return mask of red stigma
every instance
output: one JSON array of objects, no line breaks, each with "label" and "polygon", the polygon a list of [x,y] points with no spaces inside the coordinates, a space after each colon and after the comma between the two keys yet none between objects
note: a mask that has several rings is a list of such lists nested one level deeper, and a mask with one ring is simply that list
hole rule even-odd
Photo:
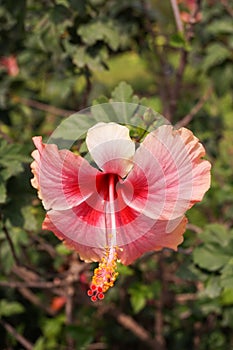
[{"label": "red stigma", "polygon": [[97,287],[97,286],[93,284],[89,287],[91,288],[87,291],[87,294],[90,298],[91,296],[91,301],[94,302],[98,300],[98,299],[100,300],[104,299],[104,296],[102,287]]}]

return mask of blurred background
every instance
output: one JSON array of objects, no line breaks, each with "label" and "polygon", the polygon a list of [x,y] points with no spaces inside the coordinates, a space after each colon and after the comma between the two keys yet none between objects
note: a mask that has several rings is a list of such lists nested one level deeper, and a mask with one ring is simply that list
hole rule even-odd
[{"label": "blurred background", "polygon": [[[233,120],[232,116],[233,58],[233,6],[230,0],[61,0],[0,0],[0,239],[0,349],[59,350],[131,349],[182,350],[233,350]],[[76,252],[69,250],[50,232],[42,231],[41,226],[45,213],[35,191],[30,184],[30,154],[33,149],[31,138],[35,135],[43,135],[44,141],[67,116],[86,107],[109,100],[131,102],[136,101],[161,113],[174,125],[189,127],[206,147],[208,160],[212,163],[212,185],[203,201],[188,212],[189,223],[184,242],[175,253],[169,250],[144,255],[131,266],[119,266],[120,277],[103,302],[92,303],[86,295],[94,265],[82,263]]]}]

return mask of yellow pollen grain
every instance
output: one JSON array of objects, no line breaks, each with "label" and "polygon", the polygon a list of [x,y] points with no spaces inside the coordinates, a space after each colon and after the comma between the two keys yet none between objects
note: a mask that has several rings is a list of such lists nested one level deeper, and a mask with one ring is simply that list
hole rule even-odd
[{"label": "yellow pollen grain", "polygon": [[116,262],[117,258],[117,254],[115,251],[112,258],[110,261],[108,260],[110,253],[110,249],[106,247],[106,252],[104,257],[102,258],[100,262],[99,267],[94,270],[94,274],[92,280],[92,284],[93,284],[102,288],[104,294],[110,287],[112,287],[113,286],[115,281],[118,274],[119,273],[115,271],[117,266]]}]

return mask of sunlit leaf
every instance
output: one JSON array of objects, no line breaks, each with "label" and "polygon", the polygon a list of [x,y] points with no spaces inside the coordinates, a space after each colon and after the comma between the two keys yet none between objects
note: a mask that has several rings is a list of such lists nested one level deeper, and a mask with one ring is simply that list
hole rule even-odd
[{"label": "sunlit leaf", "polygon": [[0,302],[0,317],[8,317],[17,314],[23,313],[24,311],[24,307],[18,302],[9,301],[6,299],[1,299]]}]

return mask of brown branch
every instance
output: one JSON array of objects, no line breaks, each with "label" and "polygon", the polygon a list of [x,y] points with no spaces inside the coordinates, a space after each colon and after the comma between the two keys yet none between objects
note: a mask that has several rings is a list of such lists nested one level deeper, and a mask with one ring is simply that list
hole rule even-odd
[{"label": "brown branch", "polygon": [[193,224],[188,223],[186,227],[188,227],[186,228],[198,234],[200,234],[204,231],[198,226]]},{"label": "brown branch", "polygon": [[[83,264],[78,260],[78,256],[77,253],[73,253],[70,260],[70,264],[66,279],[65,280],[65,295],[66,301],[65,308],[66,322],[68,325],[72,325],[74,321],[73,316],[74,304],[75,288],[75,284],[79,279],[79,275],[80,273],[83,269]],[[71,335],[67,334],[66,338],[67,346],[67,350],[73,350],[79,344],[75,344],[75,342]]]},{"label": "brown branch", "polygon": [[26,339],[25,337],[18,333],[14,327],[8,323],[1,319],[0,320],[0,324],[4,327],[6,331],[12,335],[25,349],[29,350],[33,350],[33,344]]},{"label": "brown branch", "polygon": [[19,292],[28,300],[33,304],[35,305],[46,312],[48,314],[52,316],[56,313],[55,312],[45,305],[30,289],[26,288],[19,288]]},{"label": "brown branch", "polygon": [[170,103],[170,112],[171,116],[173,116],[176,110],[178,102],[180,95],[182,85],[183,77],[187,63],[188,57],[188,52],[184,49],[182,49],[180,54],[180,58],[179,65],[176,72],[175,79],[175,83],[174,83],[171,96],[172,96]]},{"label": "brown branch", "polygon": [[158,344],[157,349],[160,350],[165,350],[166,346],[165,341],[165,339],[163,335],[164,321],[163,315],[164,303],[164,299],[166,292],[166,287],[165,282],[166,284],[164,273],[164,269],[163,252],[161,252],[158,256],[158,272],[161,285],[162,286],[160,295],[158,300],[157,301],[157,305],[155,313],[155,323],[154,327],[155,331],[155,340]]},{"label": "brown branch", "polygon": [[64,286],[64,283],[60,281],[59,283],[58,281],[54,282],[41,281],[27,282],[9,281],[0,281],[0,287],[15,288],[30,288],[49,289],[56,288]]},{"label": "brown branch", "polygon": [[96,343],[90,344],[87,348],[87,350],[98,350],[107,349],[107,345],[103,343],[99,342],[100,343]]},{"label": "brown branch", "polygon": [[37,248],[39,249],[37,250],[42,250],[47,252],[52,258],[54,258],[59,255],[56,251],[54,247],[47,243],[39,236],[33,235],[34,234],[30,235],[30,239],[34,242],[40,243],[39,244]]},{"label": "brown branch", "polygon": [[[183,78],[184,74],[188,61],[188,52],[186,48],[182,48],[181,51],[180,56],[179,65],[177,69],[175,77],[175,81],[172,89],[170,107],[170,113],[172,117],[176,111],[178,102],[180,96],[182,85]],[[201,2],[201,0],[197,0],[196,5],[190,16],[189,22],[186,27],[185,36],[187,43],[191,43],[190,42],[193,36],[194,31],[194,27],[196,23],[195,19],[197,15],[200,10]],[[177,4],[177,0],[172,0],[170,1],[176,3],[177,8],[178,8]]]},{"label": "brown branch", "polygon": [[[160,85],[159,94],[162,101],[163,109],[162,114],[170,121],[171,121],[171,117],[170,112],[169,105],[167,101],[171,101],[171,86],[170,82],[168,78],[167,69],[167,63],[165,58],[164,51],[161,47],[158,48],[156,44],[156,38],[153,25],[150,20],[149,15],[151,11],[151,7],[149,2],[144,0],[141,0],[141,4],[144,11],[144,15],[146,28],[147,31],[150,35],[152,39],[151,43],[152,51],[155,57],[157,57],[159,62],[161,79],[158,80],[163,83],[160,83]],[[150,64],[151,60],[149,60]]]},{"label": "brown branch", "polygon": [[184,304],[189,301],[193,301],[197,300],[197,294],[193,293],[187,293],[185,294],[180,294],[175,296],[175,301],[181,304]]},{"label": "brown branch", "polygon": [[55,115],[66,117],[67,117],[75,113],[77,113],[77,111],[67,110],[58,108],[41,102],[35,100],[29,99],[22,97],[18,96],[14,96],[13,99],[17,102],[19,102],[25,105],[33,108],[39,110],[47,112],[52,114]]},{"label": "brown branch", "polygon": [[[66,296],[65,294],[66,300],[65,309],[66,321],[67,325],[72,325],[73,323],[73,315],[74,299],[74,295],[75,291],[74,288],[73,279],[71,276],[70,280],[68,277],[67,280],[68,284],[66,288]],[[69,334],[67,334],[66,337],[67,346],[67,350],[71,350],[75,348],[75,343],[73,337]]]},{"label": "brown branch", "polygon": [[[7,240],[10,247],[11,252],[16,265],[13,267],[12,271],[20,275],[18,276],[23,277],[19,274],[24,274],[27,278],[30,273],[30,278],[31,276],[33,280],[41,278],[37,274],[32,267],[22,264],[17,255],[14,246],[13,242],[6,226],[3,223],[3,228],[2,228]],[[25,279],[24,276],[23,279]]]},{"label": "brown branch", "polygon": [[156,315],[155,320],[155,329],[156,333],[155,338],[157,342],[159,345],[157,346],[158,350],[164,350],[165,348],[165,343],[163,335],[163,305],[160,301],[159,303],[157,303]]},{"label": "brown branch", "polygon": [[175,125],[175,128],[180,128],[189,124],[194,117],[199,111],[210,97],[213,91],[211,87],[210,87],[204,95],[204,96],[200,98],[200,99],[197,103],[186,116]]},{"label": "brown branch", "polygon": [[59,288],[64,286],[66,282],[61,280],[62,279],[57,278],[50,282],[51,281],[46,281],[42,280],[40,276],[34,272],[29,270],[26,267],[16,265],[12,267],[12,272],[19,277],[24,280],[24,282],[16,281],[0,281],[0,286],[4,287],[17,288],[34,288],[49,289],[53,289],[53,292],[59,294],[57,295],[63,294]]},{"label": "brown branch", "polygon": [[167,120],[172,121],[172,115],[168,101],[172,101],[172,86],[168,78],[167,72],[166,71],[167,63],[164,56],[164,52],[160,52],[159,50],[156,50],[155,53],[159,61],[160,66],[161,70],[161,81],[162,81],[159,92],[161,100],[162,100],[163,109],[162,113]]},{"label": "brown branch", "polygon": [[193,345],[193,349],[196,350],[200,349],[201,345],[201,341],[202,337],[203,327],[202,323],[198,321],[194,323],[194,330]]},{"label": "brown branch", "polygon": [[31,270],[24,266],[20,266],[19,264],[12,266],[12,272],[14,273],[25,281],[40,281],[41,277],[40,279],[39,273],[38,275],[37,272]]},{"label": "brown branch", "polygon": [[92,85],[90,77],[90,71],[89,73],[87,66],[86,68],[86,72],[85,76],[86,82],[86,88],[83,94],[82,102],[80,107],[82,108],[86,108],[87,106],[88,99],[92,88]]},{"label": "brown branch", "polygon": [[177,0],[170,0],[171,5],[173,10],[174,17],[176,22],[177,29],[179,32],[183,32],[183,25],[180,15],[179,6],[178,8]]},{"label": "brown branch", "polygon": [[230,16],[233,17],[233,7],[232,9],[230,5],[229,5],[227,0],[221,0],[221,2],[224,7]]},{"label": "brown branch", "polygon": [[[129,330],[135,335],[142,341],[148,343],[146,344],[151,345],[153,344],[153,340],[151,337],[149,332],[140,325],[130,316],[120,312],[117,312],[115,315],[116,318],[119,323],[125,328]],[[114,313],[116,311],[115,309]]]},{"label": "brown branch", "polygon": [[10,247],[11,252],[14,260],[17,265],[20,265],[20,262],[18,258],[15,250],[14,245],[11,238],[9,233],[8,230],[4,224],[2,229],[5,235],[8,243]]},{"label": "brown branch", "polygon": [[202,0],[196,0],[195,2],[195,6],[190,16],[189,21],[187,25],[186,34],[186,38],[188,42],[191,40],[194,34],[194,28],[196,23],[196,18],[201,9],[201,6]]},{"label": "brown branch", "polygon": [[131,331],[135,336],[143,342],[145,342],[152,349],[157,349],[155,345],[156,345],[153,339],[148,331],[129,315],[127,315],[119,310],[115,305],[111,304],[112,305],[106,305],[108,304],[102,305],[96,302],[95,306],[98,307],[101,305],[101,308],[98,308],[99,315],[102,316],[107,313],[117,320],[118,323],[126,329]]}]

